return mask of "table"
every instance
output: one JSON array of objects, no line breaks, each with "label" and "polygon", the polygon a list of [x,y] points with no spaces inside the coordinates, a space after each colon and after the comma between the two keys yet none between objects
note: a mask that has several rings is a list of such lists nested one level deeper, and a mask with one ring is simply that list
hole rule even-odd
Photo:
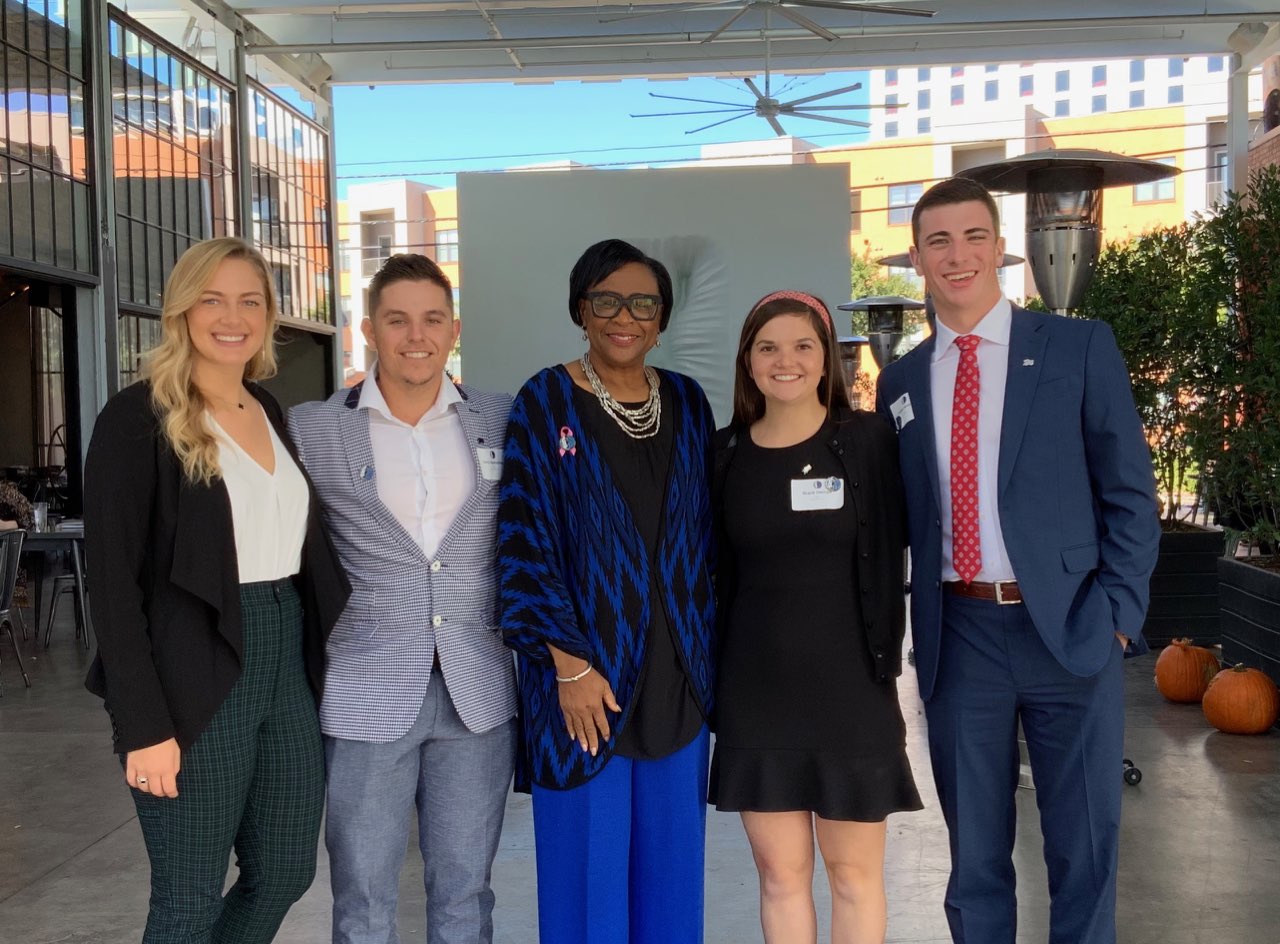
[{"label": "table", "polygon": [[77,637],[81,638],[86,649],[90,648],[87,604],[84,579],[84,528],[66,529],[27,530],[22,552],[40,553],[42,557],[38,576],[34,582],[34,593],[33,608],[36,637],[40,631],[40,618],[44,587],[44,573],[43,554],[60,550],[70,550],[75,584],[75,593]]}]

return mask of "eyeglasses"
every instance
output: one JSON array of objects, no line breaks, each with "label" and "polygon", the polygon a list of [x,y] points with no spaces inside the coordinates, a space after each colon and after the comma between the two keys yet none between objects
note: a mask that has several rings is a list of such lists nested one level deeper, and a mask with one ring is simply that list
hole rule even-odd
[{"label": "eyeglasses", "polygon": [[625,297],[613,292],[605,291],[587,292],[585,297],[590,301],[594,315],[599,318],[610,319],[617,316],[625,304],[634,320],[641,321],[651,321],[656,317],[661,307],[661,296],[647,294],[635,294]]}]

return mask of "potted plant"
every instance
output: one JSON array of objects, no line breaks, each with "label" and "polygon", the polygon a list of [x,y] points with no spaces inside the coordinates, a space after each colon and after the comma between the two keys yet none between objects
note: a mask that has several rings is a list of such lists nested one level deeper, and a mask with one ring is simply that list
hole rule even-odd
[{"label": "potted plant", "polygon": [[1151,601],[1143,633],[1152,646],[1166,645],[1176,637],[1191,636],[1206,646],[1219,641],[1218,561],[1224,550],[1223,531],[1195,521],[1203,509],[1199,496],[1199,470],[1194,449],[1199,428],[1210,420],[1202,408],[1218,384],[1213,352],[1221,337],[1215,307],[1205,302],[1208,269],[1196,237],[1199,223],[1155,230],[1123,243],[1113,243],[1102,252],[1080,314],[1109,323],[1129,369],[1134,397],[1150,445],[1162,518],[1160,553],[1151,582]]},{"label": "potted plant", "polygon": [[1247,193],[1230,193],[1214,217],[1203,220],[1197,231],[1206,268],[1206,286],[1218,308],[1222,374],[1208,414],[1215,420],[1199,427],[1196,451],[1201,457],[1206,494],[1221,523],[1239,540],[1228,542],[1229,555],[1220,561],[1223,661],[1255,666],[1280,680],[1280,420],[1280,281],[1274,268],[1280,256],[1280,168],[1271,166],[1252,175]]}]

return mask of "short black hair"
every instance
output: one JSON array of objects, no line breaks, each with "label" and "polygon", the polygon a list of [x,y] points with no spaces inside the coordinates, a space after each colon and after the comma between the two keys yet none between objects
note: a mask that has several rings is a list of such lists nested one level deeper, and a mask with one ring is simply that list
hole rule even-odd
[{"label": "short black hair", "polygon": [[389,256],[369,282],[367,315],[372,319],[376,314],[382,292],[391,284],[402,281],[422,281],[434,283],[444,290],[449,312],[453,312],[453,295],[451,281],[435,261],[422,254],[412,253],[401,253]]},{"label": "short black hair", "polygon": [[598,242],[587,248],[574,265],[570,275],[569,312],[574,323],[581,327],[583,323],[579,303],[591,289],[623,266],[634,263],[644,265],[652,271],[658,284],[662,307],[659,326],[660,331],[666,331],[672,312],[673,304],[672,279],[666,267],[659,261],[648,256],[634,246],[620,239],[613,238]]},{"label": "short black hair", "polygon": [[993,236],[1000,236],[1000,219],[998,205],[986,187],[974,180],[961,176],[954,176],[938,183],[923,193],[913,209],[911,222],[913,244],[919,247],[920,229],[919,219],[923,212],[933,207],[969,202],[979,202],[985,204],[991,215],[994,226]]}]

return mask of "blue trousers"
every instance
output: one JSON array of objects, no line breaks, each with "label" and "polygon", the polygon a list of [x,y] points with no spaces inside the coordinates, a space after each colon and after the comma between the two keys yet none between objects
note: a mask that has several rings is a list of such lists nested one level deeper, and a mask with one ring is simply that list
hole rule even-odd
[{"label": "blue trousers", "polygon": [[705,727],[689,745],[660,760],[635,760],[615,755],[595,778],[576,788],[560,791],[533,786],[533,804],[538,882],[539,931],[541,944],[699,944],[703,940],[705,832],[709,734]]},{"label": "blue trousers", "polygon": [[949,835],[952,869],[944,904],[955,944],[1014,944],[1016,935],[1015,876],[1012,855],[1015,838],[1015,793],[1018,775],[1017,727],[1021,721],[1030,761],[1040,815],[1050,892],[1050,944],[1115,944],[1116,877],[1122,788],[1123,712],[1122,651],[1117,641],[1111,660],[1097,675],[1081,679],[1063,668],[1044,645],[1023,605],[1008,605],[944,595],[942,640],[935,692],[926,709],[932,766]]},{"label": "blue trousers", "polygon": [[489,883],[513,771],[516,732],[514,719],[480,734],[469,731],[456,712],[440,669],[434,671],[418,718],[404,736],[387,744],[325,737],[328,784],[326,831],[333,896],[333,944],[398,944],[396,918],[400,877],[415,809],[424,868],[428,944],[486,944],[493,939],[494,894]]}]

